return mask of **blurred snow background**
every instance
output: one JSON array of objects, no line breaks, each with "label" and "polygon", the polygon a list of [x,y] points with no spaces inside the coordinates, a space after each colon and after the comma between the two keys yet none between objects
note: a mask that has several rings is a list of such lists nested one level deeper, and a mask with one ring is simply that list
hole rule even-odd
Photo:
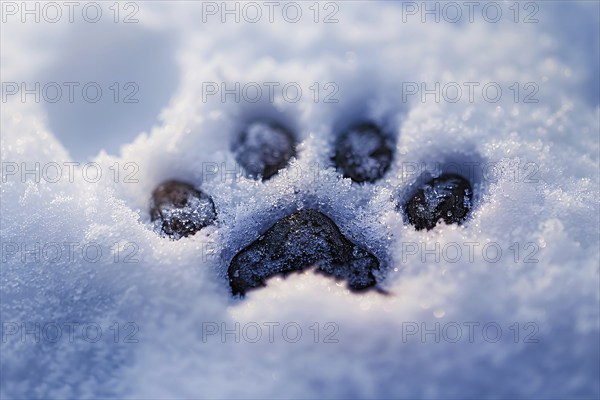
[{"label": "blurred snow background", "polygon": [[[595,2],[539,2],[538,23],[513,23],[510,2],[499,2],[505,14],[500,22],[488,23],[476,11],[474,23],[421,22],[419,14],[404,21],[401,2],[340,2],[335,24],[315,23],[309,3],[300,3],[305,17],[293,24],[275,14],[275,23],[223,23],[215,16],[204,23],[201,2],[138,2],[137,24],[114,23],[109,3],[102,3],[104,17],[94,25],[76,17],[75,23],[22,23],[14,16],[2,24],[2,82],[97,82],[105,91],[101,102],[21,102],[18,94],[2,101],[2,163],[97,162],[104,175],[98,183],[86,182],[78,168],[72,183],[66,175],[55,183],[12,175],[2,181],[1,348],[1,397],[6,398],[283,398],[422,398],[599,397],[599,77],[599,5]],[[333,281],[310,273],[273,280],[241,301],[230,298],[225,270],[233,255],[281,217],[300,207],[317,207],[332,218],[346,236],[378,256],[384,266],[381,284],[390,294],[352,294]],[[490,180],[477,173],[477,207],[465,227],[441,226],[427,233],[405,225],[395,205],[410,183],[403,168],[412,163],[457,162],[498,163],[499,169],[534,163],[537,169],[533,182],[501,174]],[[242,179],[233,182],[207,172],[207,166],[236,164],[228,147],[242,124],[259,117],[270,117],[292,127],[300,141],[298,156],[285,173],[263,183]],[[362,119],[372,119],[397,136],[394,164],[383,180],[373,185],[353,185],[327,166],[334,135],[340,128]],[[214,198],[219,223],[174,243],[153,233],[147,208],[152,188],[167,178],[189,180]],[[402,82],[497,82],[505,91],[499,103],[462,100],[456,103],[402,99]],[[218,95],[202,101],[205,82],[297,82],[304,91],[300,101],[221,102]],[[405,255],[406,243],[424,243],[431,249],[437,241],[442,248],[449,243],[497,243],[505,253],[499,262],[488,262],[478,250],[472,262],[464,255],[457,263]],[[96,262],[87,261],[78,250],[74,259],[37,260],[12,246],[97,242],[105,256]],[[10,331],[24,323],[29,330],[55,323],[99,324],[104,334],[95,344],[81,339],[80,331],[71,341],[65,328],[61,339],[54,342]],[[206,333],[207,325],[233,329],[236,322],[263,326],[263,338],[256,343]],[[409,325],[434,329],[436,323],[461,325],[463,337],[456,342],[406,334]],[[274,342],[268,342],[266,322],[297,323],[304,331],[298,343],[287,342],[276,328]],[[538,103],[515,103],[509,88],[514,82],[539,84]],[[136,82],[138,103],[113,102],[109,88],[114,83]],[[335,82],[339,103],[315,102],[308,88],[315,83]],[[483,339],[480,327],[492,321],[504,330],[498,342]],[[523,263],[527,243],[537,244],[535,264]],[[335,323],[337,343],[324,343],[327,322]],[[124,256],[134,249],[134,263],[113,260],[116,246]],[[472,344],[466,337],[470,321],[479,323]],[[521,255],[515,263],[512,243],[521,245]],[[123,339],[136,326],[135,344]],[[517,323],[521,330],[516,344],[511,326]],[[534,344],[523,340],[537,326]],[[310,327],[320,323],[318,344]],[[121,328],[119,340],[114,339],[113,323]],[[314,179],[314,163],[320,164],[319,179]],[[137,184],[123,181],[133,171]],[[134,9],[121,9],[121,19]],[[114,180],[115,162],[121,174]]]}]

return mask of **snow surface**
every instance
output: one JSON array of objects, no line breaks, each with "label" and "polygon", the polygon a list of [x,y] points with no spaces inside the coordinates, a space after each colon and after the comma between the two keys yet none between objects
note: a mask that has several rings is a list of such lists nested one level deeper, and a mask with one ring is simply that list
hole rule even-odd
[{"label": "snow surface", "polygon": [[[308,16],[297,23],[222,23],[214,18],[203,24],[200,3],[139,2],[138,24],[115,24],[108,18],[99,23],[2,24],[2,81],[60,81],[139,82],[139,104],[51,104],[12,100],[2,103],[2,162],[32,163],[95,161],[104,173],[99,183],[86,182],[78,169],[73,183],[65,175],[56,183],[11,177],[2,183],[1,230],[4,257],[1,268],[1,398],[500,398],[600,397],[599,378],[599,144],[598,49],[599,5],[595,2],[539,2],[538,24],[502,22],[422,23],[416,17],[403,24],[399,2],[339,2],[338,24],[314,23]],[[270,280],[267,288],[251,292],[244,300],[230,298],[226,274],[230,259],[280,218],[297,209],[311,207],[328,214],[348,238],[379,257],[384,271],[379,284],[387,293],[353,294],[337,282],[311,272]],[[439,225],[432,231],[417,231],[406,224],[396,205],[416,181],[405,166],[423,163],[445,169],[458,162],[498,163],[493,180],[476,167],[473,177],[475,201],[471,219],[462,227]],[[297,156],[283,173],[264,182],[209,173],[214,165],[235,168],[230,142],[243,125],[258,118],[274,119],[291,128],[299,141]],[[382,181],[360,186],[342,178],[329,163],[336,131],[365,118],[397,135],[394,161]],[[150,193],[159,183],[172,178],[190,181],[214,198],[218,222],[189,238],[173,242],[154,233],[149,214]],[[506,91],[500,101],[421,102],[416,95],[403,102],[401,82],[498,82]],[[305,93],[295,104],[278,97],[274,102],[221,102],[218,95],[202,101],[203,82],[253,82],[298,82]],[[105,256],[98,262],[85,261],[80,251],[55,263],[8,254],[5,243],[46,244],[52,242],[99,243]],[[6,333],[10,325],[96,323],[104,329],[101,340],[90,344],[78,335],[71,342],[66,331],[56,343]],[[406,243],[420,244],[479,243],[472,262],[464,254],[458,262],[406,255]],[[405,334],[409,325],[433,329],[436,322],[463,326],[463,337],[455,342]],[[207,334],[208,325],[233,329],[237,321],[244,327],[263,326],[263,338],[257,342]],[[514,103],[509,87],[514,83],[538,82],[538,103]],[[316,82],[336,82],[338,103],[314,102],[309,87]],[[487,242],[496,242],[505,253],[499,262],[486,261],[480,250]],[[482,339],[481,326],[492,321],[504,330],[499,342]],[[297,343],[282,339],[281,326],[293,322],[303,329]],[[112,255],[117,247],[126,255],[134,242],[136,263],[115,262]],[[123,182],[125,162],[137,164],[136,183]],[[528,242],[537,245],[537,263],[524,263]],[[137,325],[136,344],[125,341],[128,321]],[[278,322],[272,344],[267,338],[266,322]],[[479,322],[472,344],[467,337],[468,322]],[[516,242],[522,247],[518,263],[509,247]],[[122,171],[117,183],[110,168],[117,161]],[[521,330],[516,344],[510,327],[517,322]],[[109,328],[116,322],[121,328],[119,341]],[[319,343],[314,342],[313,323],[319,323]],[[534,344],[523,340],[537,326]],[[323,339],[337,327],[334,344]],[[522,174],[518,181],[511,172],[518,163]]]}]

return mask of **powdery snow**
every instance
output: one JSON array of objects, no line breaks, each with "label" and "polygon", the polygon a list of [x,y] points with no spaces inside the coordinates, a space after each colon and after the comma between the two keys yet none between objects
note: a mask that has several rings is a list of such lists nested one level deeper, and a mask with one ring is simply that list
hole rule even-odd
[{"label": "powdery snow", "polygon": [[[314,23],[308,3],[300,3],[307,17],[298,22],[221,23],[217,16],[204,23],[200,2],[139,2],[138,24],[114,24],[108,9],[101,23],[21,24],[18,19],[2,25],[2,82],[74,80],[101,82],[110,100],[109,82],[139,81],[139,105],[119,104],[116,109],[90,104],[66,115],[44,101],[22,103],[17,95],[2,103],[2,163],[62,165],[63,176],[56,183],[12,174],[1,185],[2,264],[0,281],[2,334],[0,392],[3,398],[508,398],[599,397],[599,239],[599,194],[598,3],[539,2],[538,24],[513,23],[506,3],[504,20],[490,24],[477,15],[474,23],[422,22],[417,15],[404,22],[399,2],[339,2],[338,23]],[[347,238],[377,256],[382,266],[378,284],[385,292],[350,293],[342,283],[311,272],[273,279],[241,300],[231,298],[226,272],[232,258],[278,220],[303,207],[317,209],[329,216]],[[397,207],[418,182],[422,169],[468,174],[474,189],[473,214],[463,226],[441,224],[430,231],[415,231]],[[357,185],[341,177],[331,162],[337,132],[363,119],[373,121],[395,137],[395,156],[385,176],[374,184]],[[189,237],[174,242],[155,233],[149,211],[151,192],[168,178],[191,182],[213,198],[218,222]],[[263,183],[243,176],[230,149],[232,140],[246,124],[259,118],[277,121],[291,130],[298,141],[297,153],[285,170]],[[405,95],[406,83],[481,82],[472,103],[465,94],[455,103]],[[264,96],[254,103],[207,95],[207,82],[220,83],[280,82],[272,102]],[[145,63],[134,65],[123,53],[177,66],[145,77]],[[70,182],[64,162],[95,162],[103,173],[98,182],[90,182],[95,169],[76,167]],[[504,91],[498,103],[484,101],[480,89],[486,82],[496,82]],[[514,102],[513,82],[520,83],[520,100],[532,90],[525,83],[538,83],[537,103]],[[295,81],[304,93],[297,102],[287,101],[280,86]],[[49,255],[62,248],[59,257],[37,257],[25,251],[51,244]],[[89,153],[85,127],[107,147]],[[83,339],[92,337],[99,326],[103,335],[93,343]],[[156,98],[165,99],[160,113],[154,112]],[[39,334],[21,335],[21,324]],[[337,88],[336,103],[323,102]],[[72,341],[66,324],[77,324]],[[310,87],[319,82],[319,102]],[[63,335],[53,342],[55,325]],[[125,120],[142,127],[132,132]],[[74,78],[59,71],[80,71]],[[69,258],[69,243],[77,243]]]}]

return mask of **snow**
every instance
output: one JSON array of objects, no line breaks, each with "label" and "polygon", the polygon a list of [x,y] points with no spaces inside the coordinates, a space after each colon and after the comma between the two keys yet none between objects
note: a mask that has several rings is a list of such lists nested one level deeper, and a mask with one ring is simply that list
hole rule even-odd
[{"label": "snow", "polygon": [[[476,14],[474,23],[422,22],[418,16],[406,16],[402,3],[339,2],[338,23],[315,23],[308,3],[300,3],[305,17],[293,24],[276,15],[275,22],[224,22],[203,12],[201,3],[138,2],[137,24],[114,23],[107,2],[101,22],[21,23],[18,18],[2,24],[2,82],[99,82],[105,95],[99,103],[75,102],[20,101],[19,94],[3,100],[1,157],[3,165],[1,216],[2,258],[0,283],[2,332],[0,394],[2,398],[507,398],[600,397],[599,167],[598,2],[539,2],[538,23],[513,23],[509,3],[503,3],[503,20],[490,24]],[[318,209],[332,219],[347,238],[377,256],[382,267],[381,292],[350,293],[344,285],[311,271],[273,279],[241,300],[230,296],[226,271],[232,258],[280,219],[304,207]],[[406,224],[397,206],[426,171],[453,169],[470,176],[474,191],[472,215],[464,226],[438,224],[432,231],[418,231]],[[174,242],[155,233],[149,212],[151,192],[168,178],[191,182],[213,198],[218,221],[192,236]],[[394,160],[382,179],[372,184],[357,184],[342,178],[331,163],[336,134],[355,122],[369,120],[396,137]],[[229,148],[243,127],[260,118],[288,127],[298,141],[297,153],[283,172],[263,182],[245,177]],[[405,93],[409,83],[459,82],[464,94],[457,103]],[[279,82],[271,102],[266,87],[257,103],[222,98],[220,84]],[[114,103],[109,86],[114,82],[137,82],[139,103]],[[479,88],[494,81],[504,90],[499,102],[485,101]],[[295,103],[280,88],[293,81],[303,90]],[[536,103],[524,103],[528,81],[537,84]],[[20,173],[39,162],[41,179]],[[464,82],[481,82],[470,102]],[[218,94],[207,95],[207,83],[217,83]],[[519,82],[519,102],[514,102],[513,82]],[[70,341],[68,324],[78,324]],[[55,324],[63,335],[53,342]],[[261,330],[260,340],[253,342],[257,325]],[[68,162],[79,162],[69,175]],[[93,343],[97,326],[103,334]],[[56,164],[61,178],[53,181]],[[330,10],[321,8],[321,21]]]}]

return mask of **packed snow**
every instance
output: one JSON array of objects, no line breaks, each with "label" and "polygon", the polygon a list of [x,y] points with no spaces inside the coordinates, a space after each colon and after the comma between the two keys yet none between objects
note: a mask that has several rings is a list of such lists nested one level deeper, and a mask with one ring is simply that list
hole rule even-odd
[{"label": "packed snow", "polygon": [[[3,3],[2,46],[1,320],[2,326],[0,396],[4,398],[591,398],[600,397],[599,158],[599,4],[595,2],[494,2],[503,12],[497,23],[482,17],[483,2],[469,19],[467,6],[456,23],[450,10],[438,22],[408,6],[424,7],[421,2],[298,2],[302,18],[293,23],[295,6],[274,8],[272,23],[265,5],[259,21],[250,7],[239,21],[219,9],[223,3],[143,1],[120,4],[119,16],[102,1],[102,19],[92,24],[76,9],[71,23],[65,7],[59,22],[21,22],[21,13]],[[310,271],[274,278],[242,298],[232,297],[227,272],[231,259],[281,219],[301,209],[316,209],[332,219],[347,239],[379,259],[378,291],[353,293],[341,282]],[[401,206],[425,177],[455,172],[468,178],[473,188],[472,210],[463,225],[439,223],[433,230],[417,230],[407,222]],[[172,240],[157,233],[150,214],[152,191],[169,179],[189,182],[213,199],[217,219],[192,236]],[[393,160],[380,180],[360,184],[343,177],[332,162],[337,134],[352,124],[370,121],[393,136]],[[292,131],[298,146],[286,167],[266,181],[252,179],[237,163],[231,144],[245,127],[257,120],[274,121]],[[62,99],[51,103],[57,86],[22,98],[21,82],[29,89],[55,81],[62,89]],[[104,90],[101,101],[91,103],[80,90],[91,81]],[[74,82],[72,103],[67,82]]]}]

